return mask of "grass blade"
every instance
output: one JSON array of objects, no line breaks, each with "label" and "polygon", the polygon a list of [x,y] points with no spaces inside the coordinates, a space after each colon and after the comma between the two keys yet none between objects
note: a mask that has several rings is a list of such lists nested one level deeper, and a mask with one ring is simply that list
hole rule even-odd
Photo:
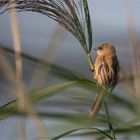
[{"label": "grass blade", "polygon": [[[27,95],[26,93],[27,99],[29,99],[30,100],[32,104],[34,104],[44,99],[46,99],[52,96],[53,96],[59,92],[57,91],[60,91],[64,89],[70,87],[68,86],[72,86],[72,85],[77,83],[77,81],[72,81],[70,82],[66,82],[62,84],[60,84],[46,88],[41,89],[30,92]],[[17,108],[17,99],[15,100],[10,102],[0,107],[0,120],[4,119],[11,116],[13,114],[3,114],[3,112],[8,112],[12,111],[12,110],[16,112],[18,111]]]},{"label": "grass blade", "polygon": [[87,0],[84,0],[82,1],[83,3],[84,10],[86,22],[88,35],[88,45],[87,52],[89,53],[91,51],[92,45],[92,28],[90,16],[88,5]]},{"label": "grass blade", "polygon": [[[115,140],[116,140],[116,137],[114,131],[113,126],[111,122],[108,123],[108,124],[112,138]],[[109,111],[105,102],[104,103],[105,111],[107,118],[107,120],[110,120],[111,117],[110,116]]]},{"label": "grass blade", "polygon": [[[22,58],[28,61],[37,64],[35,63],[39,63],[42,67],[40,68],[44,68],[41,70],[45,70],[48,69],[48,68],[51,64],[51,73],[58,77],[59,77],[65,80],[74,80],[78,79],[77,80],[81,78],[83,78],[83,76],[77,73],[71,71],[61,66],[51,63],[48,62],[43,60],[43,59],[36,58],[27,54],[26,54],[22,52],[21,54]],[[0,45],[0,49],[5,52],[9,54],[15,55],[14,51],[13,50],[2,45]]]},{"label": "grass blade", "polygon": [[53,140],[57,140],[63,137],[67,136],[72,133],[80,130],[85,130],[89,129],[90,130],[94,130],[98,131],[104,135],[109,138],[113,138],[105,132],[99,129],[95,128],[77,128],[79,129],[74,129],[63,133],[51,139]]}]

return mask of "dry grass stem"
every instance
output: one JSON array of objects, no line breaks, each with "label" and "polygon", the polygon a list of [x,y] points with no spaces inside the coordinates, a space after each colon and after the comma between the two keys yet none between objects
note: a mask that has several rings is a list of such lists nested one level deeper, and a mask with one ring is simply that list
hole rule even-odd
[{"label": "dry grass stem", "polygon": [[61,43],[64,37],[64,33],[65,33],[64,29],[58,25],[57,26],[54,31],[50,40],[46,48],[43,52],[42,57],[41,59],[50,63],[50,66],[46,68],[44,72],[42,72],[42,66],[44,70],[44,68],[39,61],[38,65],[37,63],[36,69],[35,69],[33,74],[32,77],[30,84],[31,84],[31,88],[33,86],[41,88],[39,87],[44,86],[46,85],[44,85],[48,74],[49,74],[51,67],[51,63],[53,62],[57,55],[61,47]]},{"label": "dry grass stem", "polygon": [[140,80],[135,78],[137,76],[139,76],[139,61],[138,56],[137,52],[138,54],[138,49],[136,39],[136,34],[134,30],[134,25],[132,11],[132,5],[131,1],[126,1],[126,12],[127,16],[128,30],[129,38],[131,46],[132,63],[132,68],[134,79],[133,77],[134,81],[134,87],[136,95],[136,100],[137,98],[139,103],[140,96],[139,94],[140,88]]},{"label": "dry grass stem", "polygon": [[27,102],[28,109],[29,109],[29,113],[31,117],[31,118],[33,121],[37,129],[37,132],[40,140],[41,139],[43,138],[43,140],[49,140],[48,133],[46,128],[44,124],[40,118],[37,114],[34,107],[32,106],[30,102],[28,102],[30,100],[25,101]]},{"label": "dry grass stem", "polygon": [[[23,80],[22,63],[21,53],[20,38],[19,33],[18,24],[16,16],[16,10],[14,9],[12,9],[10,10],[11,24],[13,39],[14,47],[16,58],[15,57],[16,73],[16,79],[17,89],[18,105],[19,111],[24,112],[25,110],[25,104],[24,91]],[[19,138],[20,140],[24,140],[26,139],[25,136],[26,138],[25,129],[25,121],[24,117],[21,117],[20,119],[19,134]],[[14,4],[14,0],[9,0],[9,2]]]},{"label": "dry grass stem", "polygon": [[[34,110],[31,105],[28,101],[29,100],[25,99],[25,94],[23,80],[22,62],[21,53],[22,52],[20,44],[20,37],[19,33],[18,24],[16,16],[16,11],[15,9],[11,9],[10,11],[11,21],[12,31],[13,37],[14,47],[16,58],[15,57],[16,69],[16,79],[17,89],[18,103],[19,111],[24,112],[25,112],[25,101],[29,109],[30,107],[30,112],[29,112],[32,118],[36,124],[40,135],[40,137],[42,137],[46,136],[46,131],[43,130],[45,129],[43,124],[39,118],[37,114]],[[26,139],[25,128],[25,120],[23,116],[21,119],[20,117],[20,130],[19,139],[22,140]],[[8,0],[11,2],[15,2],[11,0],[12,1]],[[45,134],[42,135],[43,131]],[[40,132],[41,130],[41,134]],[[47,137],[46,139],[48,139]]]}]

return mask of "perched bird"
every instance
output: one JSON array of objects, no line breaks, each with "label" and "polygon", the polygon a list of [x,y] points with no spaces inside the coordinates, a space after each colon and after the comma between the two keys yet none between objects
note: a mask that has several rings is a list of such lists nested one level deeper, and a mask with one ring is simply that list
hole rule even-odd
[{"label": "perched bird", "polygon": [[[101,86],[103,89],[105,88],[109,90],[111,92],[118,82],[119,78],[119,64],[116,53],[114,46],[110,44],[106,43],[103,44],[95,48],[96,51],[98,56],[97,56],[94,67],[94,78],[97,82],[97,84]],[[95,98],[94,103],[91,110],[90,115],[95,117],[97,114],[102,104],[105,95],[104,90],[101,90],[101,92],[97,94]]]}]

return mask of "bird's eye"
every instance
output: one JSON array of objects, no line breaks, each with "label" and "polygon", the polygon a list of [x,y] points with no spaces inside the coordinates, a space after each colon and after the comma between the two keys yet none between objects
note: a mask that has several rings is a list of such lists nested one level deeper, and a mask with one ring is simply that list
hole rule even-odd
[{"label": "bird's eye", "polygon": [[99,50],[102,50],[102,47],[98,47]]}]

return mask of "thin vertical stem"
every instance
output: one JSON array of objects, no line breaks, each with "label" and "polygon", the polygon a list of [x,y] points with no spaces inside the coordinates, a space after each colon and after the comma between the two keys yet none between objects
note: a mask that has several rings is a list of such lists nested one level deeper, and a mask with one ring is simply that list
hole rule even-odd
[{"label": "thin vertical stem", "polygon": [[140,89],[139,84],[140,84],[140,80],[135,78],[136,75],[137,77],[140,73],[139,72],[139,64],[140,66],[138,55],[138,48],[136,40],[136,34],[134,29],[134,25],[132,11],[132,5],[131,1],[126,1],[126,12],[127,16],[128,32],[129,38],[131,46],[132,63],[133,79],[135,92],[136,94],[137,103],[139,104],[140,95],[139,94]]},{"label": "thin vertical stem", "polygon": [[[11,24],[13,38],[13,42],[15,54],[15,58],[16,72],[17,91],[18,103],[18,108],[20,112],[24,112],[25,110],[25,103],[24,92],[23,79],[22,62],[21,53],[22,49],[21,51],[20,40],[18,24],[16,16],[16,10],[14,9],[12,9],[10,10]],[[23,116],[20,118],[19,129],[19,139],[21,140],[25,140],[25,120]],[[14,0],[9,0],[9,2],[14,4]]]},{"label": "thin vertical stem", "polygon": [[29,113],[31,117],[31,118],[33,121],[37,129],[38,133],[39,139],[49,140],[48,133],[46,128],[44,124],[40,118],[39,117],[35,109],[32,104],[28,99],[27,97],[26,99],[26,103],[27,105],[26,106],[28,107]]},{"label": "thin vertical stem", "polygon": [[86,55],[90,68],[93,73],[94,71],[94,64],[91,57],[90,53],[86,53]]},{"label": "thin vertical stem", "polygon": [[110,117],[111,119],[108,108],[105,102],[104,100],[104,102],[105,112],[107,117],[109,129],[110,129],[111,135],[113,138],[113,140],[116,140],[116,138],[113,127],[112,123],[110,121]]}]

